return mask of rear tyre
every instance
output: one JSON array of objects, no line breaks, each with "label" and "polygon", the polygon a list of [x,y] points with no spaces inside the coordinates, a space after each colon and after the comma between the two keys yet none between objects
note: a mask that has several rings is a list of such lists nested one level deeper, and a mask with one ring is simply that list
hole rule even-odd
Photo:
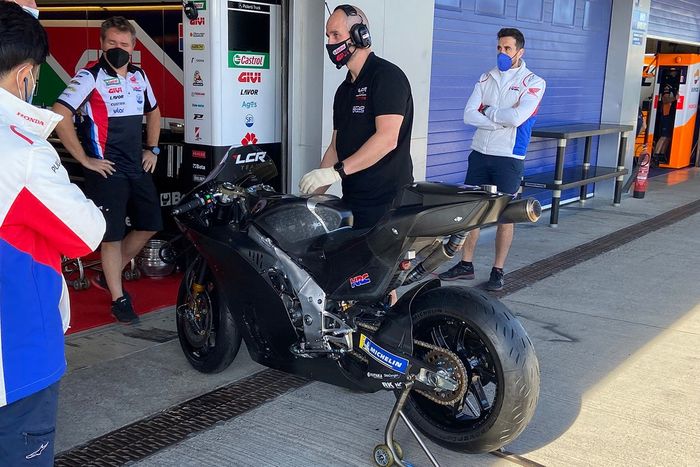
[{"label": "rear tyre", "polygon": [[[525,429],[534,414],[539,394],[539,364],[532,344],[523,327],[503,303],[481,291],[464,287],[445,287],[432,290],[416,298],[411,308],[414,338],[447,349],[458,355],[466,367],[469,384],[467,392],[463,399],[452,406],[441,405],[414,391],[409,396],[404,412],[420,431],[436,442],[450,449],[474,453],[494,451],[511,442]],[[420,346],[414,346],[414,356],[421,358],[425,352]]]},{"label": "rear tyre", "polygon": [[241,342],[241,335],[231,313],[226,306],[219,289],[210,272],[206,273],[203,285],[203,291],[198,294],[193,293],[193,285],[202,265],[203,258],[198,257],[185,272],[178,294],[176,318],[177,329],[180,345],[189,363],[197,370],[203,373],[217,373],[226,369],[235,358],[239,350]]}]

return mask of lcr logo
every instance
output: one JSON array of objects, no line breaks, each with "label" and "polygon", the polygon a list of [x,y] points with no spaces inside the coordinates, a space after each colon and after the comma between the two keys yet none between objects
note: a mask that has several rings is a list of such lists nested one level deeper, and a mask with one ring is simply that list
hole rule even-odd
[{"label": "lcr logo", "polygon": [[246,154],[238,154],[236,160],[236,164],[246,164],[258,162],[266,162],[266,152],[262,151],[263,152],[253,152]]}]

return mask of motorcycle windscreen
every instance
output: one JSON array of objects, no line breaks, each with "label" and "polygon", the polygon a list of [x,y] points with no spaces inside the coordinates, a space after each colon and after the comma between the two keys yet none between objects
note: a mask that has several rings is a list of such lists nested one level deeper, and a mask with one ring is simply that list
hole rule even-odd
[{"label": "motorcycle windscreen", "polygon": [[246,146],[232,146],[227,152],[220,162],[202,183],[202,185],[214,180],[218,182],[230,182],[236,185],[249,186],[259,183],[263,183],[271,180],[278,175],[277,169],[272,159],[266,152],[254,145]]}]

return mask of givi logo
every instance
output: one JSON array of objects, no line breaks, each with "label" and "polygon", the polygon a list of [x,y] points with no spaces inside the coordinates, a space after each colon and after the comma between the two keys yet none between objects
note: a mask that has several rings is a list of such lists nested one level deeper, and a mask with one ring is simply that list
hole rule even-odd
[{"label": "givi logo", "polygon": [[238,78],[238,81],[242,83],[261,83],[261,73],[259,72],[241,72]]}]

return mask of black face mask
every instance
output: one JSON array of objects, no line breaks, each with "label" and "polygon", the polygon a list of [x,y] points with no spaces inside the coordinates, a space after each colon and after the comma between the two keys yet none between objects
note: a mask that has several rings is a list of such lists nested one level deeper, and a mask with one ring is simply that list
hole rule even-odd
[{"label": "black face mask", "polygon": [[130,54],[126,50],[116,47],[108,50],[104,53],[108,62],[116,69],[118,69],[129,63],[130,58]]},{"label": "black face mask", "polygon": [[330,59],[336,67],[338,69],[342,68],[349,61],[353,54],[350,49],[347,43],[349,41],[345,41],[340,43],[334,44],[327,44],[326,47]]}]

